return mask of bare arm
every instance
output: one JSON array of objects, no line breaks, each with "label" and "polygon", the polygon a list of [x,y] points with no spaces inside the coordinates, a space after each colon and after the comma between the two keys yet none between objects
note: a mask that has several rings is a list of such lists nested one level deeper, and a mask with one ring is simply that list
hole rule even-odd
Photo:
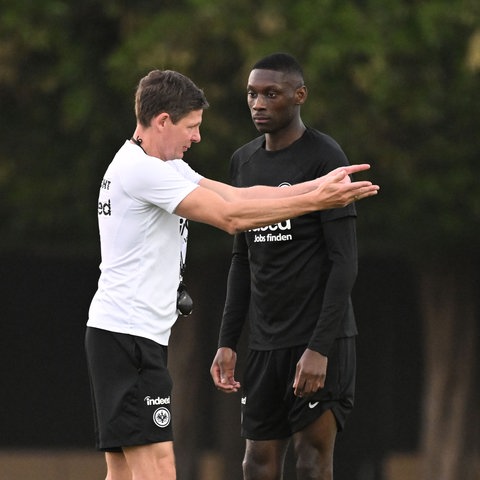
[{"label": "bare arm", "polygon": [[[349,175],[371,168],[368,164],[362,164],[360,165],[353,165],[344,167],[340,167],[330,172],[326,175],[313,180],[289,186],[288,188],[283,188],[264,186],[261,185],[243,188],[237,188],[224,183],[205,178],[200,181],[200,185],[217,193],[226,200],[230,201],[244,199],[277,198],[281,198],[304,194],[310,192],[319,187],[322,183],[330,181],[331,177],[337,174],[341,171],[345,171]],[[344,180],[346,183],[350,182],[350,178],[346,176]]]},{"label": "bare arm", "polygon": [[348,175],[350,166],[336,170],[323,177],[319,185],[306,193],[283,197],[275,197],[274,190],[290,190],[273,187],[258,187],[265,192],[271,191],[264,197],[260,197],[243,199],[228,193],[240,190],[218,184],[223,191],[219,192],[216,188],[211,189],[201,185],[184,198],[176,208],[175,213],[180,216],[196,221],[212,225],[231,234],[275,223],[307,213],[319,210],[342,207],[354,201],[374,195],[378,192],[379,187],[367,181],[350,182]]}]

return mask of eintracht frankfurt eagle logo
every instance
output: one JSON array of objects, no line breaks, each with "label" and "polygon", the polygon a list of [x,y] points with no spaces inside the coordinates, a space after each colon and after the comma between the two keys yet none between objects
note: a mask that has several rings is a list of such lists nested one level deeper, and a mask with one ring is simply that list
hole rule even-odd
[{"label": "eintracht frankfurt eagle logo", "polygon": [[156,425],[161,428],[163,428],[167,427],[170,423],[171,415],[169,411],[169,410],[164,407],[163,407],[156,409],[153,415],[153,420]]}]

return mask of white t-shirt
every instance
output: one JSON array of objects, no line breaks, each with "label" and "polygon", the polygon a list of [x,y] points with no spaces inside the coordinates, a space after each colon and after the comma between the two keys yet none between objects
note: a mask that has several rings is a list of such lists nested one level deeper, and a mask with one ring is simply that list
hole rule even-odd
[{"label": "white t-shirt", "polygon": [[147,155],[137,146],[127,141],[117,153],[107,170],[101,184],[98,202],[98,217],[101,246],[101,259],[98,289],[91,303],[87,325],[106,330],[145,337],[163,345],[168,345],[171,329],[177,318],[176,300],[180,269],[180,253],[182,242],[180,235],[180,217],[173,213],[178,204],[197,187],[198,182],[203,178],[182,160],[164,161]]}]

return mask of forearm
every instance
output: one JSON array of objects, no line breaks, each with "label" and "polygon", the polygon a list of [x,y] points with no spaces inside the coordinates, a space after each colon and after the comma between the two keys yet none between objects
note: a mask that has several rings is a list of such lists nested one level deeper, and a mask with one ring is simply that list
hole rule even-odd
[{"label": "forearm", "polygon": [[306,194],[291,196],[240,200],[229,205],[228,213],[230,212],[236,231],[244,231],[277,223],[326,208],[326,203],[320,201],[316,201],[314,196],[307,192]]},{"label": "forearm", "polygon": [[350,296],[356,277],[356,267],[352,265],[338,265],[333,268],[325,290],[321,313],[314,331],[309,342],[308,347],[313,350],[327,356],[330,349],[338,334],[341,329],[351,301]]},{"label": "forearm", "polygon": [[323,228],[330,259],[332,264],[326,285],[324,290],[322,307],[317,324],[309,343],[309,348],[323,354],[327,355],[330,348],[347,319],[346,315],[352,314],[346,310],[351,308],[350,294],[355,283],[358,269],[355,217],[347,217],[324,223]]},{"label": "forearm", "polygon": [[220,195],[226,201],[254,200],[261,199],[276,199],[299,195],[310,192],[317,188],[323,177],[317,179],[293,185],[283,188],[261,185],[257,185],[250,187],[239,188],[219,182],[208,179],[201,179],[200,185],[213,191]]},{"label": "forearm", "polygon": [[352,182],[348,175],[370,168],[368,164],[362,164],[360,165],[351,165],[337,168],[322,177],[296,184],[283,188],[259,185],[241,188],[231,186],[211,179],[205,178],[200,181],[200,185],[215,192],[221,196],[224,200],[229,201],[265,199],[276,199],[305,194],[313,191],[321,185],[332,181],[333,177],[337,176],[339,172],[345,172],[347,176],[340,181],[347,184]]},{"label": "forearm", "polygon": [[[227,289],[225,305],[219,335],[218,347],[227,347],[235,350],[242,331],[245,320],[247,315],[250,297],[250,272],[248,260],[246,253],[239,252],[233,254],[227,281]],[[239,239],[236,238],[237,246]],[[240,242],[245,241],[240,238]]]},{"label": "forearm", "polygon": [[316,189],[321,181],[321,179],[317,179],[281,188],[277,187],[259,186],[254,186],[240,189],[239,195],[244,199],[263,199],[267,198],[274,199],[285,198],[297,195],[301,195],[312,191]]},{"label": "forearm", "polygon": [[310,212],[315,211],[328,203],[321,200],[312,192],[302,195],[276,199],[253,199],[228,201],[212,190],[200,187],[194,190],[182,200],[175,210],[176,214],[185,218],[214,226],[231,234],[242,232],[250,229],[272,224]]},{"label": "forearm", "polygon": [[[200,187],[193,191],[182,200],[175,210],[176,214],[191,220],[209,224],[232,234],[276,223],[315,211],[343,207],[355,200],[377,194],[378,187],[367,181],[351,182],[346,174],[349,169],[343,168],[336,173],[327,175],[324,180],[312,190],[303,194],[279,198],[243,199],[231,199],[219,192],[216,185],[211,189],[212,181],[204,179],[200,182]],[[232,191],[221,186],[222,191]]]}]

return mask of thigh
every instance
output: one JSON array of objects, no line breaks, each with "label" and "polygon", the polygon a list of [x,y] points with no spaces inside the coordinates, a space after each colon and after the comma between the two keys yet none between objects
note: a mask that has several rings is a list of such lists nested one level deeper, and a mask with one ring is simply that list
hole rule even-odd
[{"label": "thigh", "polygon": [[296,396],[290,414],[290,418],[293,432],[297,432],[314,422],[329,410],[333,412],[339,431],[343,430],[347,418],[353,407],[354,401],[356,364],[355,345],[355,337],[337,339],[334,344],[329,355],[325,386],[310,397],[300,398]]},{"label": "thigh", "polygon": [[293,434],[293,444],[296,458],[298,459],[303,457],[320,458],[324,460],[333,459],[333,454],[337,430],[336,418],[331,410],[327,410],[318,418],[303,429]]},{"label": "thigh", "polygon": [[267,440],[287,438],[292,434],[288,421],[288,405],[285,401],[289,391],[287,377],[284,370],[289,367],[285,360],[285,351],[277,350],[273,351],[249,351],[243,382],[242,397],[242,436],[251,440]]},{"label": "thigh", "polygon": [[296,462],[296,468],[297,478],[303,478],[313,480],[333,480],[333,463],[334,449],[337,430],[336,420],[331,410],[327,410],[316,420],[300,431],[294,434],[293,439]]},{"label": "thigh", "polygon": [[148,339],[89,328],[87,332],[86,344],[96,425],[97,448],[107,451],[121,451],[121,447],[173,440],[170,408],[172,382],[166,366],[167,347],[161,346]]}]

